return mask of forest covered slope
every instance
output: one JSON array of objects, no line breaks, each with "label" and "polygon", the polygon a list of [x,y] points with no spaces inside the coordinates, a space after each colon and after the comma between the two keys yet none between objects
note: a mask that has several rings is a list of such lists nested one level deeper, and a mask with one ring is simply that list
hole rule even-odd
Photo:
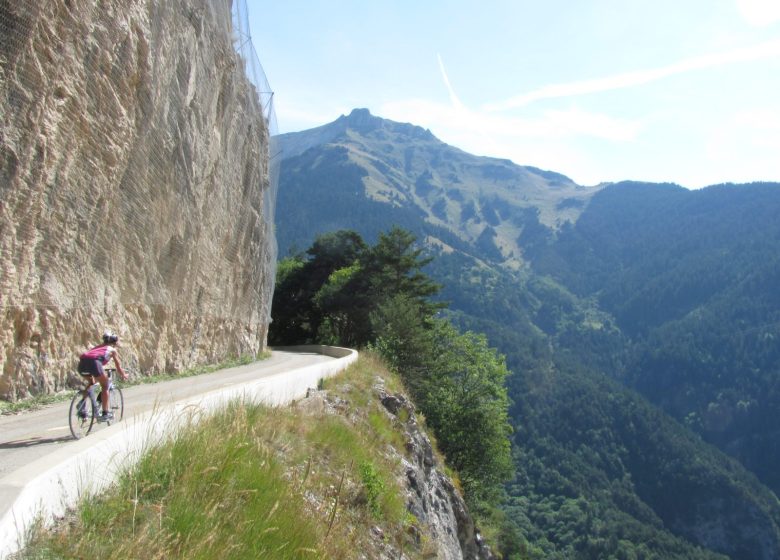
[{"label": "forest covered slope", "polygon": [[281,136],[282,146],[294,146],[283,161],[277,217],[280,256],[304,250],[318,234],[348,227],[371,241],[395,224],[412,231],[435,258],[425,270],[443,286],[441,298],[449,303],[448,317],[461,328],[486,333],[491,344],[506,355],[517,478],[509,487],[507,511],[529,540],[529,555],[548,558],[599,558],[641,552],[661,558],[713,557],[718,553],[734,558],[773,558],[780,554],[780,510],[776,469],[779,432],[776,428],[780,398],[778,295],[780,230],[775,217],[780,209],[780,184],[719,185],[692,192],[672,184],[619,183],[585,189],[556,173],[470,155],[442,143],[425,130],[357,112],[319,129]]}]

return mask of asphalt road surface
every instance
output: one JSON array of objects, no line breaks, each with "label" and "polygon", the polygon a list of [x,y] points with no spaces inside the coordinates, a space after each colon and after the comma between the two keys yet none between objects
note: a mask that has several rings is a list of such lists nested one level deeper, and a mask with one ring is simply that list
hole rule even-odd
[{"label": "asphalt road surface", "polygon": [[[270,358],[244,366],[220,370],[212,373],[172,380],[165,382],[123,388],[125,409],[123,422],[160,404],[168,403],[233,385],[240,384],[260,378],[283,374],[288,371],[335,359],[331,357],[312,352],[298,352],[274,350]],[[38,410],[11,415],[0,416],[0,479],[29,463],[74,442],[68,427],[68,416],[70,401],[50,405]],[[96,424],[92,431],[106,429],[103,424]]]}]

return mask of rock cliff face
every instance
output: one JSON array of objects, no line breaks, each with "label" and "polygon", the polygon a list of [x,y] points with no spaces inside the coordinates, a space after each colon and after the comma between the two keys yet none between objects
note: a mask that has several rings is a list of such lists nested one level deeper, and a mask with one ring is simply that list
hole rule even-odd
[{"label": "rock cliff face", "polygon": [[378,397],[387,411],[398,420],[403,429],[407,445],[408,456],[402,459],[406,478],[405,483],[407,508],[414,516],[428,527],[432,537],[439,545],[437,557],[446,560],[491,560],[495,558],[482,539],[467,508],[464,500],[434,455],[430,439],[417,423],[412,403],[402,394],[388,394],[381,385],[376,388]]},{"label": "rock cliff face", "polygon": [[[369,404],[361,405],[344,398],[353,390],[347,382],[332,389],[320,390],[310,389],[306,397],[295,404],[296,408],[316,422],[318,416],[331,414],[341,416],[354,425],[373,425],[368,419],[374,406],[390,419],[393,431],[402,437],[403,445],[387,444],[378,452],[397,466],[395,473],[407,512],[414,518],[415,523],[404,530],[414,544],[409,551],[384,534],[382,519],[372,529],[371,545],[357,549],[355,557],[364,560],[407,560],[412,557],[433,558],[441,560],[498,560],[481,536],[462,496],[449,477],[424,428],[418,423],[413,403],[404,392],[389,392],[383,378],[376,375]],[[328,512],[332,506],[326,497],[309,494],[309,504],[315,511]],[[353,497],[361,491],[354,489],[355,482],[347,480],[344,501],[345,510],[360,501]],[[348,530],[359,537],[361,531],[358,525],[354,525]],[[315,469],[328,470],[327,460],[323,460]]]},{"label": "rock cliff face", "polygon": [[230,0],[107,0],[96,4],[61,0],[0,0],[0,377],[0,397],[8,399],[62,388],[72,376],[78,353],[94,342],[106,326],[120,333],[124,366],[141,373],[175,369],[264,350],[274,273],[275,242],[262,197],[269,187],[268,129],[256,94],[232,45]]}]

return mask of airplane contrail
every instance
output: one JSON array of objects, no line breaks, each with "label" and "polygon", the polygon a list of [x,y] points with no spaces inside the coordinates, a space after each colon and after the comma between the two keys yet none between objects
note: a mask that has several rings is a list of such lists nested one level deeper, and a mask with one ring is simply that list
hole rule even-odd
[{"label": "airplane contrail", "polygon": [[750,47],[742,48],[722,53],[709,54],[690,58],[659,68],[635,71],[596,79],[549,85],[537,89],[525,94],[513,97],[503,101],[487,104],[482,107],[483,110],[493,112],[521,107],[540,100],[581,95],[619,89],[641,85],[671,76],[686,73],[691,71],[780,56],[780,40],[773,40]]},{"label": "airplane contrail", "polygon": [[465,107],[456,94],[450,82],[447,74],[440,54],[437,54],[438,64],[444,81],[449,93],[450,99],[454,107],[461,109]]}]

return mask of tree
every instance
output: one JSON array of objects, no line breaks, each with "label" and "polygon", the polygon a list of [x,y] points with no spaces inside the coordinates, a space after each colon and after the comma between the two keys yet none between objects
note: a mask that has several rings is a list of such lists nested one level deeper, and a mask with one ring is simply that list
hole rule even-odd
[{"label": "tree", "polygon": [[450,465],[457,470],[473,506],[480,507],[496,502],[502,495],[502,486],[514,473],[509,436],[512,431],[508,416],[509,401],[504,383],[508,373],[504,359],[495,349],[489,347],[485,336],[471,332],[459,334],[451,324],[437,319],[433,331],[434,365],[427,384],[428,394],[424,399],[426,403],[426,417],[434,428],[440,446]]},{"label": "tree", "polygon": [[411,298],[403,294],[388,298],[370,317],[375,336],[373,347],[380,352],[394,371],[401,372],[407,386],[415,399],[425,395],[425,383],[429,373],[433,368],[433,360],[435,356],[432,317],[425,315],[419,305]]},{"label": "tree", "polygon": [[416,238],[412,233],[395,226],[386,234],[380,234],[378,242],[366,255],[365,270],[371,292],[377,308],[384,302],[397,295],[402,294],[415,301],[425,315],[432,315],[447,305],[434,302],[429,299],[442,288],[421,270],[432,261],[432,257],[422,257],[422,250],[415,247]]},{"label": "tree", "polygon": [[415,235],[395,226],[386,234],[381,234],[376,245],[369,248],[355,232],[341,231],[318,237],[305,258],[286,259],[280,263],[274,306],[273,340],[288,343],[316,342],[350,346],[373,346],[403,378],[415,402],[427,419],[450,465],[458,471],[469,502],[475,509],[485,511],[502,497],[502,485],[513,473],[509,435],[511,431],[507,414],[509,402],[504,384],[507,373],[504,357],[488,346],[486,337],[469,332],[461,334],[448,322],[434,316],[447,305],[430,300],[441,288],[421,270],[430,262],[415,245]]},{"label": "tree", "polygon": [[272,322],[269,328],[269,343],[280,345],[301,343],[308,340],[310,332],[309,318],[311,313],[311,294],[306,281],[307,277],[304,271],[306,263],[302,255],[284,258],[277,264],[276,282],[272,305]]},{"label": "tree", "polygon": [[447,321],[426,316],[412,299],[400,296],[390,300],[371,316],[377,332],[375,347],[402,377],[414,400],[434,432],[448,463],[457,470],[471,506],[482,509],[497,502],[503,494],[502,484],[514,474],[509,436],[511,431],[507,413],[509,402],[504,384],[508,372],[503,357],[490,348],[484,336],[469,332],[461,334]]},{"label": "tree", "polygon": [[[275,291],[272,306],[273,319],[269,331],[269,341],[273,344],[301,344],[318,342],[322,322],[333,323],[326,311],[334,306],[329,302],[328,295],[335,295],[336,291],[332,286],[325,288],[325,292],[317,300],[317,295],[329,281],[335,272],[353,266],[367,250],[366,244],[356,232],[346,230],[319,235],[305,256],[300,255],[284,259],[278,265]],[[338,285],[344,287],[345,283],[339,280]]]},{"label": "tree", "polygon": [[314,296],[313,300],[316,307],[324,316],[317,330],[317,337],[320,343],[347,346],[358,346],[362,341],[358,334],[368,330],[366,325],[365,296],[358,290],[352,290],[353,286],[360,281],[361,267],[358,261],[350,265],[333,271],[325,282]]}]

